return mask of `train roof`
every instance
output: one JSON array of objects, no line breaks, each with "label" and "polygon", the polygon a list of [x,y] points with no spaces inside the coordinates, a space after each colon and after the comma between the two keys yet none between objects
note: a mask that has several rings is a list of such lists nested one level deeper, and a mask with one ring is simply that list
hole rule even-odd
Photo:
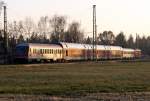
[{"label": "train roof", "polygon": [[[63,48],[67,49],[70,48],[83,49],[93,49],[93,45],[91,44],[84,44],[72,43],[60,42],[60,44]],[[95,46],[98,48],[96,49],[98,49],[101,50],[99,49],[104,50],[122,50],[122,47],[118,46],[114,46],[100,45]]]},{"label": "train roof", "polygon": [[[63,47],[65,49],[70,49],[68,48],[77,49],[93,49],[93,45],[91,44],[85,44],[71,43],[61,42],[58,44],[46,44],[32,43],[25,43],[19,44],[15,47],[21,46],[25,46],[36,47],[40,47],[44,48],[49,47],[58,48],[62,48]],[[121,50],[130,52],[137,51],[142,51],[140,49],[136,49],[136,50],[128,48],[123,48],[119,46],[115,46],[103,45],[97,45],[97,49],[100,50]]]},{"label": "train roof", "polygon": [[105,50],[105,46],[103,45],[97,45],[97,49],[104,50]]},{"label": "train roof", "polygon": [[71,48],[81,49],[85,49],[85,45],[83,44],[73,43],[69,43],[61,42],[59,43],[63,46],[62,47],[66,49]]},{"label": "train roof", "polygon": [[110,50],[122,50],[123,48],[119,46],[109,46]]},{"label": "train roof", "polygon": [[134,52],[136,50],[128,48],[123,48],[123,51],[128,52]]},{"label": "train roof", "polygon": [[60,45],[52,44],[46,44],[34,43],[21,43],[23,44],[19,44],[15,47],[24,46],[37,47],[42,47],[43,48],[50,47],[54,47],[57,48],[55,47],[60,48],[62,47]]},{"label": "train roof", "polygon": [[[88,44],[84,44],[72,43],[68,43],[62,42],[59,44],[61,44],[63,48],[68,49],[66,48],[71,48],[84,49],[93,49],[93,45]],[[105,50],[105,46],[103,45],[97,45],[97,49],[100,49]]]},{"label": "train roof", "polygon": [[139,49],[135,49],[135,51],[142,51]]},{"label": "train roof", "polygon": [[104,49],[109,50],[122,50],[123,48],[119,46],[111,46],[108,45],[104,47],[106,48]]}]

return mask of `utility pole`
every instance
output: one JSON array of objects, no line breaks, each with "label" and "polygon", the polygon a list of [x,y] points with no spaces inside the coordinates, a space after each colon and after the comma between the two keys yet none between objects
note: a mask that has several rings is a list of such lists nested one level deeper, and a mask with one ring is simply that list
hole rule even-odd
[{"label": "utility pole", "polygon": [[93,5],[93,61],[96,60],[97,60],[97,31],[96,18],[96,5]]},{"label": "utility pole", "polygon": [[8,41],[7,28],[7,13],[6,9],[7,9],[5,5],[4,8],[4,40],[5,52],[7,56],[8,54]]},{"label": "utility pole", "polygon": [[9,54],[8,49],[8,40],[7,27],[7,9],[6,5],[2,6],[4,7],[4,43],[5,57],[5,63],[8,63],[8,52]]},{"label": "utility pole", "polygon": [[140,48],[139,47],[138,44],[139,44],[138,40],[138,36],[136,32],[136,49]]}]

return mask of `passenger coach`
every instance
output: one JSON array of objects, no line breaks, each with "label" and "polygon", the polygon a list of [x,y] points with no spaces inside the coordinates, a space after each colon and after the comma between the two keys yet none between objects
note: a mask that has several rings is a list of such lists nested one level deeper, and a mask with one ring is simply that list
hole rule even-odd
[{"label": "passenger coach", "polygon": [[63,43],[63,42],[59,44],[62,46],[63,50],[63,60],[84,60],[91,59],[92,52],[91,48],[92,49],[90,45],[83,44],[69,43]]},{"label": "passenger coach", "polygon": [[136,50],[132,49],[123,48],[123,59],[131,59],[135,58],[135,51]]},{"label": "passenger coach", "polygon": [[21,44],[17,45],[16,50],[15,56],[16,60],[23,61],[29,61],[27,62],[34,61],[52,61],[61,60],[62,58],[62,47],[60,45],[52,44],[39,44],[27,43],[25,44]]},{"label": "passenger coach", "polygon": [[[16,60],[19,61],[29,61],[27,62],[34,61],[64,61],[81,60],[92,60],[93,58],[93,45],[88,44],[84,44],[70,43],[60,42],[62,43],[52,44],[36,44],[30,43],[20,44],[16,46],[15,57]],[[141,50],[136,49],[136,50],[133,49],[123,48],[119,46],[98,45],[97,45],[96,47],[96,51],[94,54],[97,58],[98,60],[119,59],[127,59],[140,58],[141,56]]]}]

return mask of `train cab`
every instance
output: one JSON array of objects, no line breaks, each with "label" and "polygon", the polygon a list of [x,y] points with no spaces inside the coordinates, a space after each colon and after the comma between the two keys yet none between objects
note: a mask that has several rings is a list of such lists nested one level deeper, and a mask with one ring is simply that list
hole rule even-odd
[{"label": "train cab", "polygon": [[30,43],[26,43],[24,44],[20,44],[16,46],[16,51],[15,56],[16,60],[20,60],[35,61],[45,61],[50,60],[54,61],[61,60],[62,58],[62,47],[58,45],[50,44],[36,44]]}]

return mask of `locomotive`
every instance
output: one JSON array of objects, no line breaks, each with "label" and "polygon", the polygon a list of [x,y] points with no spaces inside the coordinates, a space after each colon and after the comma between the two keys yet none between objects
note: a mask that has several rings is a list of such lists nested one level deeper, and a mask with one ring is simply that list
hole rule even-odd
[{"label": "locomotive", "polygon": [[[68,43],[65,42],[59,42],[61,43],[53,44],[45,44],[27,43],[19,44],[16,46],[15,53],[15,60],[20,61],[25,61],[29,62],[36,61],[65,61],[88,60],[92,60],[93,58],[93,45],[87,44]],[[116,59],[131,59],[140,58],[141,56],[141,50],[137,49],[133,49],[123,48],[119,46],[100,45],[96,45],[96,54],[97,60],[101,60]]]}]

